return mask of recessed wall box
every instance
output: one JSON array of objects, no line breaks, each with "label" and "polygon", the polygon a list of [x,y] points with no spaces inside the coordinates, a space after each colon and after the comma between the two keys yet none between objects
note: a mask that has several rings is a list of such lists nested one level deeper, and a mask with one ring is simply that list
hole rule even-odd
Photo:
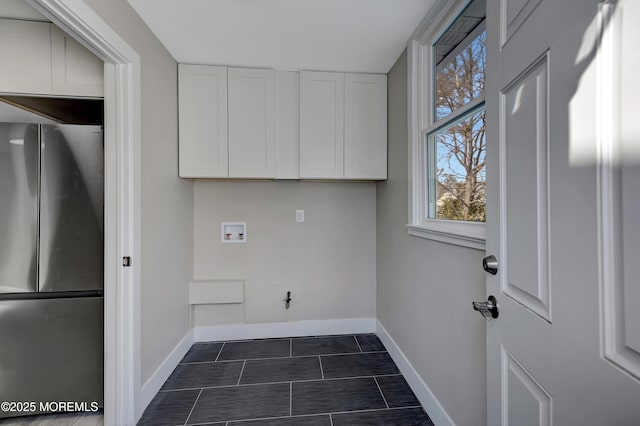
[{"label": "recessed wall box", "polygon": [[245,243],[247,240],[247,227],[246,222],[221,222],[221,243]]}]

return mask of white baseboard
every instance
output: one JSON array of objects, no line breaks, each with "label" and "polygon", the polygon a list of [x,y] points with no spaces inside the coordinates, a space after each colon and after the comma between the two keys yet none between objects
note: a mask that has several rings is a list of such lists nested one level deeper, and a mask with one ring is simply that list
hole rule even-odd
[{"label": "white baseboard", "polygon": [[396,343],[379,321],[376,321],[377,325],[376,329],[376,333],[384,345],[418,399],[431,418],[436,426],[455,426],[455,424],[439,402]]},{"label": "white baseboard", "polygon": [[144,411],[160,389],[164,383],[185,355],[192,345],[194,341],[194,332],[192,328],[185,336],[174,348],[151,376],[144,384],[141,390],[140,407],[136,407],[136,422],[139,421]]},{"label": "white baseboard", "polygon": [[311,320],[291,322],[223,325],[215,326],[199,326],[194,329],[194,341],[199,342],[212,341],[235,340],[266,338],[311,336],[316,335],[351,334],[368,333],[376,333],[376,318],[356,318],[351,319]]}]

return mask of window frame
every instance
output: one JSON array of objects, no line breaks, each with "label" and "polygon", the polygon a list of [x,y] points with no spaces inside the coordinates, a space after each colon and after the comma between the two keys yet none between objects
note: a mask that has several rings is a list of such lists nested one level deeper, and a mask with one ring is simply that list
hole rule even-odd
[{"label": "window frame", "polygon": [[[440,0],[431,14],[427,16],[408,44],[407,52],[408,128],[409,141],[408,157],[409,201],[407,230],[410,235],[481,250],[485,250],[486,242],[486,226],[484,222],[471,222],[429,218],[427,184],[428,173],[427,146],[427,137],[473,110],[478,111],[484,102],[484,96],[473,101],[456,111],[435,122],[435,90],[433,45],[473,0],[459,0],[452,2]],[[445,59],[457,54],[486,27],[486,19],[459,44]]]}]

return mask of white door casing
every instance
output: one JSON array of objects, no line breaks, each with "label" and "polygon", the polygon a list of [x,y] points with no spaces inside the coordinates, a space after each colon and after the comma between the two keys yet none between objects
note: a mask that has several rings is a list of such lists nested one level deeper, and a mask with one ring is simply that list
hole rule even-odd
[{"label": "white door casing", "polygon": [[[640,419],[640,312],[637,296],[639,292],[637,259],[640,251],[639,191],[640,129],[636,123],[640,93],[630,70],[638,70],[640,54],[637,47],[640,7],[631,0],[600,4],[595,0],[540,1],[487,0],[487,140],[488,180],[487,253],[499,257],[499,273],[487,278],[487,295],[495,295],[500,306],[500,318],[487,323],[487,373],[488,425],[637,425]],[[616,161],[621,149],[628,162]]]},{"label": "white door casing", "polygon": [[[143,412],[140,403],[140,237],[140,158],[140,59],[137,53],[125,42],[82,0],[27,0],[28,3],[105,62],[105,281],[104,289],[105,311],[105,355],[104,424],[108,426],[125,426],[134,425]],[[123,256],[131,256],[132,267],[123,268],[122,261]]]}]

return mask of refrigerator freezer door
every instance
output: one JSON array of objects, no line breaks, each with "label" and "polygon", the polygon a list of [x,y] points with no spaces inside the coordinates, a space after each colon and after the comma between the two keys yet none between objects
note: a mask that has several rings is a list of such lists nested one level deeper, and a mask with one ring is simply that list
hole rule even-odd
[{"label": "refrigerator freezer door", "polygon": [[37,242],[38,194],[38,126],[34,124],[0,123],[0,293],[11,293],[32,292],[37,290]]},{"label": "refrigerator freezer door", "polygon": [[40,232],[40,259],[39,288],[40,292],[94,290],[103,289],[103,236],[104,170],[103,135],[102,126],[59,125],[42,125],[41,183]]},{"label": "refrigerator freezer door", "polygon": [[[37,403],[51,401],[70,401],[87,404],[90,410],[92,401],[103,406],[103,298],[96,298],[0,301],[0,340],[2,344],[0,352],[0,401],[33,401]],[[28,413],[0,412],[0,418],[29,414],[34,414],[38,411]]]}]

